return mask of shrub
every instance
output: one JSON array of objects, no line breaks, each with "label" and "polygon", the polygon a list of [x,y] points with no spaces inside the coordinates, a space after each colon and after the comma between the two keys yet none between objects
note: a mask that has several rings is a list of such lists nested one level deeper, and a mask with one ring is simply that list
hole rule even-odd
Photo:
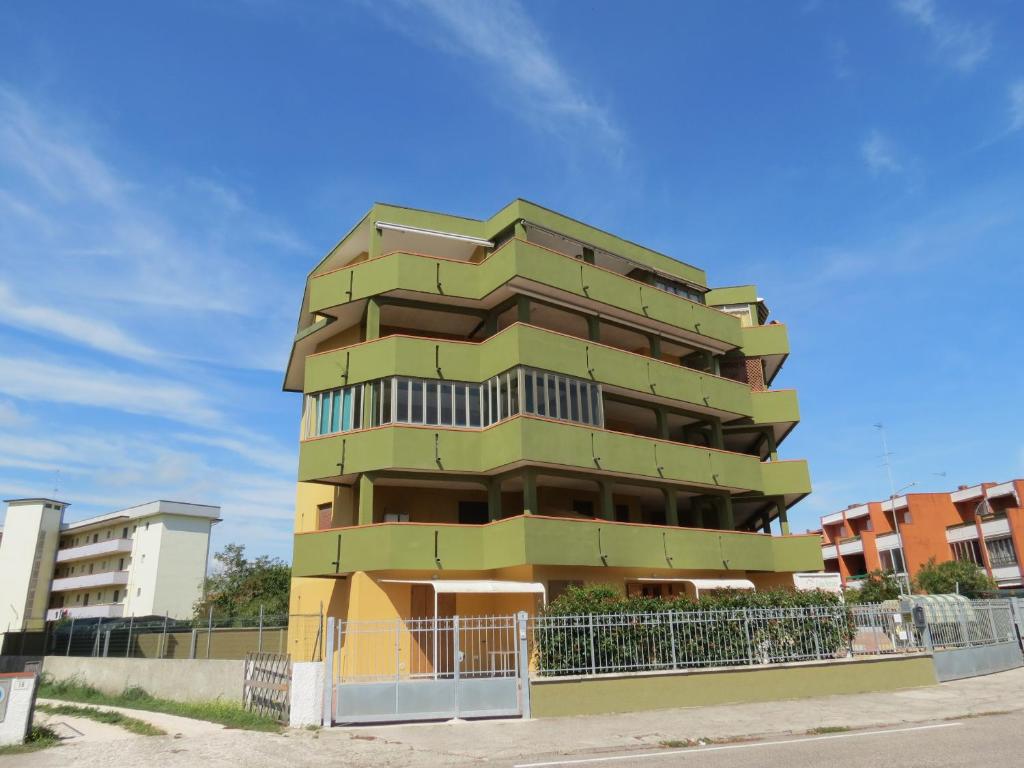
[{"label": "shrub", "polygon": [[996,583],[974,563],[956,560],[938,563],[932,557],[919,571],[914,580],[915,589],[926,594],[951,594],[955,592],[972,599],[980,597],[985,593],[996,589]]},{"label": "shrub", "polygon": [[878,603],[899,598],[901,594],[900,581],[891,571],[873,570],[862,581],[859,589],[848,589],[845,594],[846,600],[851,603]]},{"label": "shrub", "polygon": [[[773,590],[765,592],[723,591],[696,600],[622,596],[604,584],[569,589],[544,610],[535,634],[538,663],[547,674],[572,674],[596,668],[600,671],[659,669],[742,664],[831,656],[847,647],[851,636],[850,620],[837,595],[828,593]],[[787,610],[801,608],[821,608],[816,612]]]}]

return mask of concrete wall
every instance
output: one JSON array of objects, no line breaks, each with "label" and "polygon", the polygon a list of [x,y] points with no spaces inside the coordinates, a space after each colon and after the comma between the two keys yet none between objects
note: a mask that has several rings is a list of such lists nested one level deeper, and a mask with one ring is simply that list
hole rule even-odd
[{"label": "concrete wall", "polygon": [[219,699],[241,703],[244,679],[244,660],[239,660],[102,658],[46,656],[43,665],[43,672],[58,680],[75,678],[106,693],[118,694],[128,687],[138,686],[157,697],[180,701],[199,701]]},{"label": "concrete wall", "polygon": [[829,695],[895,690],[937,684],[932,658],[923,654],[896,658],[801,663],[729,670],[691,670],[683,672],[535,679],[530,684],[532,716],[543,717],[640,711],[657,709],[802,698]]}]

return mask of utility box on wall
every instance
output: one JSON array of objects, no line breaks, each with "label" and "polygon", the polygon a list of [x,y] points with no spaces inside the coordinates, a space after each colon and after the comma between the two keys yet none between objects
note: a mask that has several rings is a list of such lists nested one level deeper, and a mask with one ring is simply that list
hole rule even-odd
[{"label": "utility box on wall", "polygon": [[38,678],[35,673],[9,673],[0,675],[0,746],[24,743],[30,730],[37,682]]}]

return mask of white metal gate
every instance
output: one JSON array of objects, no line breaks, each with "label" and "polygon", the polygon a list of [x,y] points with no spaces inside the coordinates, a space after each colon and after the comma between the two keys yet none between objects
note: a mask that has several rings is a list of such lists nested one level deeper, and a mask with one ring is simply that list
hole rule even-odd
[{"label": "white metal gate", "polygon": [[325,660],[327,681],[323,717],[324,724],[530,715],[527,644],[527,615],[523,611],[517,616],[436,618],[378,621],[345,621],[329,618]]}]

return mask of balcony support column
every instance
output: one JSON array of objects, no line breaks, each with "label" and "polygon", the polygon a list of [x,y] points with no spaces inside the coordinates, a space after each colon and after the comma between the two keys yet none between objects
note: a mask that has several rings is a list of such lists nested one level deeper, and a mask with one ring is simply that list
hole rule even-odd
[{"label": "balcony support column", "polygon": [[502,515],[501,481],[498,479],[492,479],[487,483],[488,497],[488,516],[490,521],[500,520]]},{"label": "balcony support column", "polygon": [[531,314],[531,305],[529,297],[521,294],[516,296],[517,316],[517,321],[523,323],[529,323]]},{"label": "balcony support column", "polygon": [[380,304],[378,298],[372,297],[367,300],[365,319],[365,336],[364,341],[370,341],[380,338]]},{"label": "balcony support column", "polygon": [[373,524],[374,494],[374,479],[372,475],[368,473],[363,473],[359,479],[358,520],[358,525],[369,525]]},{"label": "balcony support column", "polygon": [[710,442],[712,447],[720,450],[724,450],[724,434],[721,419],[713,417],[708,417],[710,428],[711,437]]},{"label": "balcony support column", "polygon": [[771,513],[767,511],[763,515],[763,533],[771,535]]},{"label": "balcony support column", "polygon": [[369,260],[375,258],[381,255],[381,232],[374,222],[371,226],[367,255]]},{"label": "balcony support column", "polygon": [[600,342],[600,321],[597,315],[588,315],[586,316],[588,335],[589,341]]},{"label": "balcony support column", "polygon": [[661,359],[662,352],[661,347],[661,338],[656,335],[649,335],[650,356],[657,359]]},{"label": "balcony support column", "polygon": [[789,535],[790,531],[788,520],[788,515],[784,497],[778,497],[775,501],[778,513],[778,517],[780,522],[780,528],[782,535]]},{"label": "balcony support column", "polygon": [[527,240],[527,235],[525,225],[525,220],[520,219],[515,222],[514,227],[514,237],[523,240]]},{"label": "balcony support column", "polygon": [[774,427],[769,427],[766,431],[765,436],[766,438],[770,461],[774,462],[778,460],[777,442],[775,436]]},{"label": "balcony support column", "polygon": [[729,495],[715,496],[715,502],[718,512],[718,528],[722,530],[731,531],[735,530],[735,524],[731,496]]},{"label": "balcony support column", "polygon": [[615,519],[613,495],[613,487],[610,481],[602,480],[598,482],[600,500],[598,512],[598,516],[605,520],[611,521]]},{"label": "balcony support column", "polygon": [[539,513],[538,504],[538,495],[535,469],[525,469],[523,472],[523,514],[530,515]]},{"label": "balcony support column", "polygon": [[663,490],[665,505],[665,513],[666,525],[675,527],[679,526],[678,504],[677,506],[678,495],[676,489],[672,488],[667,488]]},{"label": "balcony support column", "polygon": [[668,424],[667,413],[663,406],[657,406],[654,408],[657,424],[657,430],[659,438],[663,440],[670,440],[669,428]]}]

